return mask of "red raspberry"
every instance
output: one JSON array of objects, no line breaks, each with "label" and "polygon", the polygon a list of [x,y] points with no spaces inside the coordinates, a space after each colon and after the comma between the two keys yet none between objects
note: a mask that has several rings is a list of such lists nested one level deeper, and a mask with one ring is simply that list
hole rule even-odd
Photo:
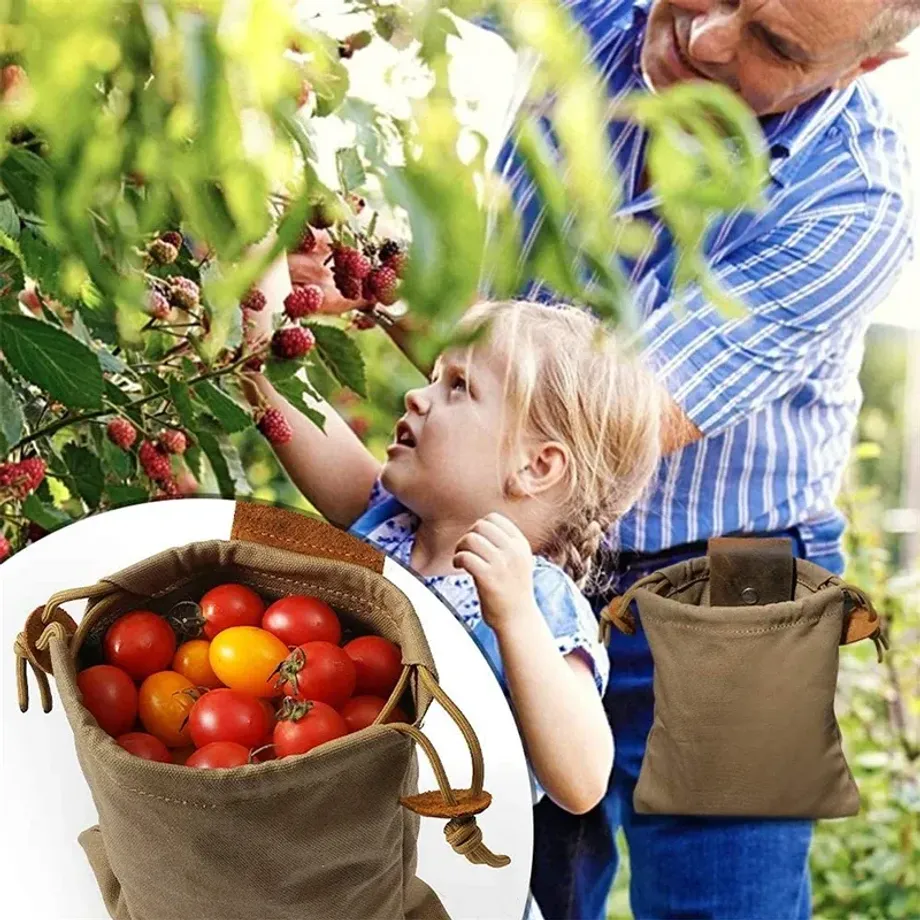
[{"label": "red raspberry", "polygon": [[284,299],[284,309],[287,316],[294,320],[319,312],[323,304],[324,294],[322,288],[314,284],[302,286],[295,286],[291,293]]},{"label": "red raspberry", "polygon": [[182,494],[175,479],[170,478],[164,480],[159,483],[159,491],[154,500],[161,499],[181,498]]},{"label": "red raspberry", "polygon": [[359,416],[351,418],[348,422],[349,426],[358,437],[363,440],[369,431],[370,425],[369,421],[366,418]]},{"label": "red raspberry", "polygon": [[162,265],[169,264],[175,261],[178,255],[178,248],[162,238],[161,238],[151,242],[147,248],[148,255],[157,263]]},{"label": "red raspberry", "polygon": [[339,246],[334,249],[333,256],[334,267],[349,274],[358,280],[363,280],[371,271],[371,262],[363,253],[353,247]]},{"label": "red raspberry", "polygon": [[314,250],[317,242],[315,235],[309,225],[305,226],[301,236],[296,246],[296,251],[307,254]]},{"label": "red raspberry", "polygon": [[335,268],[333,271],[333,279],[336,287],[345,299],[355,300],[359,298],[362,292],[362,281],[351,274],[341,269]]},{"label": "red raspberry", "polygon": [[5,561],[12,553],[12,548],[10,543],[6,537],[0,534],[0,562]]},{"label": "red raspberry", "polygon": [[256,372],[260,372],[263,366],[263,359],[259,356],[252,357],[242,365],[245,370]]},{"label": "red raspberry", "polygon": [[392,269],[399,278],[403,278],[408,261],[408,254],[403,250],[399,250],[398,252],[390,256],[386,259],[381,260],[383,266]]},{"label": "red raspberry", "polygon": [[272,339],[272,350],[275,355],[284,359],[296,359],[304,356],[312,349],[315,343],[314,335],[310,330],[297,326],[278,329]]},{"label": "red raspberry", "polygon": [[163,482],[172,477],[171,467],[168,457],[150,441],[144,439],[140,446],[138,454],[141,465],[148,477],[155,482]]},{"label": "red raspberry", "polygon": [[372,271],[370,275],[362,281],[361,294],[362,299],[369,302],[372,304],[377,301],[373,284],[373,277],[375,273]]},{"label": "red raspberry", "polygon": [[187,447],[187,439],[185,434],[181,430],[173,429],[166,429],[160,434],[159,441],[161,446],[167,453],[180,455],[184,453]]},{"label": "red raspberry", "polygon": [[258,424],[259,431],[273,444],[284,444],[290,442],[293,436],[292,428],[282,413],[278,409],[270,408],[265,411]]},{"label": "red raspberry", "polygon": [[268,302],[263,292],[256,288],[251,288],[241,300],[241,307],[246,310],[257,312],[262,311]]},{"label": "red raspberry", "polygon": [[34,522],[29,522],[27,533],[28,540],[30,543],[34,543],[49,533],[49,531]]},{"label": "red raspberry", "polygon": [[177,250],[181,248],[183,243],[183,236],[177,231],[168,231],[160,234],[160,239],[174,246]]},{"label": "red raspberry", "polygon": [[109,440],[123,450],[129,450],[134,443],[137,435],[135,427],[127,419],[119,417],[111,420],[108,424],[106,430]]},{"label": "red raspberry", "polygon": [[398,299],[398,281],[397,273],[391,268],[386,266],[374,270],[368,277],[369,286],[374,296],[367,299],[375,299],[385,306],[392,306]]},{"label": "red raspberry", "polygon": [[171,305],[165,296],[159,292],[151,290],[147,295],[147,310],[148,314],[159,320],[165,320],[169,317],[171,310]]},{"label": "red raspberry", "polygon": [[351,324],[354,329],[362,331],[371,329],[375,327],[376,323],[371,313],[356,311],[352,317]]},{"label": "red raspberry", "polygon": [[174,305],[187,310],[191,310],[198,306],[200,299],[200,291],[198,285],[190,279],[183,277],[175,277],[170,280],[169,296],[170,302]]},{"label": "red raspberry", "polygon": [[45,478],[46,468],[45,461],[38,457],[32,457],[23,460],[18,464],[20,477],[22,477],[22,483],[27,493],[34,492],[41,484]]}]

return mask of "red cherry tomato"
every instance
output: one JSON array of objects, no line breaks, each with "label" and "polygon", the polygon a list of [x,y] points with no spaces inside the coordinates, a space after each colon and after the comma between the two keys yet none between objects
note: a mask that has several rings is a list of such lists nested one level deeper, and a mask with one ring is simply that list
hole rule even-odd
[{"label": "red cherry tomato", "polygon": [[248,587],[239,584],[230,583],[217,586],[206,593],[200,603],[201,615],[205,622],[204,635],[211,640],[220,632],[225,629],[238,626],[259,626],[265,609],[264,603],[259,595]]},{"label": "red cherry tomato", "polygon": [[233,742],[220,741],[210,743],[196,750],[186,761],[186,766],[191,767],[209,769],[217,769],[230,768],[249,764],[249,749],[242,745]]},{"label": "red cherry tomato", "polygon": [[287,645],[293,647],[312,641],[327,641],[337,646],[341,640],[342,630],[338,617],[333,609],[319,598],[301,595],[292,595],[273,602],[266,610],[261,623],[262,627],[275,635]]},{"label": "red cherry tomato", "polygon": [[104,638],[104,654],[106,662],[120,668],[136,681],[142,681],[151,674],[169,668],[176,649],[176,637],[168,622],[163,618],[152,612],[144,610],[137,610],[120,617],[108,629]]},{"label": "red cherry tomato", "polygon": [[379,636],[368,635],[355,638],[344,646],[344,650],[354,662],[356,670],[356,683],[355,694],[369,694],[387,698],[395,687],[402,672],[402,655],[398,646]]},{"label": "red cherry tomato", "polygon": [[305,753],[327,742],[348,734],[348,727],[342,716],[331,707],[321,702],[305,702],[289,707],[286,717],[279,719],[273,734],[276,756],[280,758]]},{"label": "red cherry tomato", "polygon": [[171,763],[172,759],[169,749],[158,739],[154,736],[143,732],[131,732],[117,737],[116,742],[129,753],[147,760],[165,763]]},{"label": "red cherry tomato", "polygon": [[82,671],[77,675],[77,684],[83,698],[83,704],[95,718],[101,728],[113,737],[117,737],[131,731],[137,718],[138,708],[138,691],[129,675],[125,671],[111,665],[95,665]]},{"label": "red cherry tomato", "polygon": [[341,707],[353,693],[356,680],[355,665],[342,648],[327,642],[309,642],[295,648],[285,661],[280,670],[284,693],[297,699],[322,702],[336,708]]},{"label": "red cherry tomato", "polygon": [[210,743],[222,741],[234,742],[249,749],[264,743],[269,731],[269,721],[260,700],[253,696],[236,690],[223,688],[210,691],[196,701],[189,714],[189,723],[192,741],[199,749]]},{"label": "red cherry tomato", "polygon": [[[385,706],[386,700],[380,697],[369,695],[360,695],[352,698],[341,708],[340,712],[348,726],[350,732],[356,732],[371,725]],[[391,712],[385,723],[398,722],[409,722],[403,710],[396,706]]]},{"label": "red cherry tomato", "polygon": [[269,699],[263,698],[259,698],[259,702],[262,707],[266,715],[267,732],[262,744],[268,744],[272,742],[273,731],[277,720],[277,715],[275,707]]}]

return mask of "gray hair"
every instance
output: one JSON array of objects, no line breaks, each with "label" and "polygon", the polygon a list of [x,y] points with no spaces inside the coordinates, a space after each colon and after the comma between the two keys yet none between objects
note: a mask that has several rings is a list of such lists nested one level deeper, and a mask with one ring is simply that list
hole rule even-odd
[{"label": "gray hair", "polygon": [[864,51],[868,53],[876,53],[894,46],[920,25],[920,0],[883,0],[881,7],[870,26],[868,34],[863,44]]}]

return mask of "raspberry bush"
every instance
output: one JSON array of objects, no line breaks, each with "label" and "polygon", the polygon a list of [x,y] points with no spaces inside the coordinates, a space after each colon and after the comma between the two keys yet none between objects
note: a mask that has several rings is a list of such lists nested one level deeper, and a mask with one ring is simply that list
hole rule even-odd
[{"label": "raspberry bush", "polygon": [[[323,17],[323,4],[260,0],[232,4],[219,0],[94,0],[80,4],[50,1],[7,5],[7,40],[0,51],[0,445],[0,546],[5,554],[83,514],[132,502],[190,494],[199,484],[228,498],[250,490],[239,452],[259,431],[279,444],[291,435],[260,407],[251,408],[242,397],[246,371],[261,366],[281,392],[317,425],[323,421],[310,402],[333,389],[360,401],[367,397],[366,372],[360,340],[374,340],[372,305],[412,311],[424,320],[430,353],[441,347],[486,276],[495,296],[509,296],[537,278],[614,322],[629,322],[627,291],[613,255],[643,246],[643,230],[614,216],[617,186],[607,169],[606,117],[636,118],[650,131],[649,162],[665,216],[682,248],[681,279],[711,286],[700,253],[701,230],[712,211],[754,203],[764,169],[755,120],[720,87],[689,86],[608,112],[594,75],[584,69],[578,30],[567,43],[568,13],[553,0],[509,0],[411,3],[341,0],[345,15]],[[519,231],[507,191],[486,173],[483,149],[471,156],[447,72],[455,17],[493,16],[512,45],[539,53],[542,67],[514,128],[549,217],[530,263],[518,264]],[[271,342],[248,345],[243,324],[267,305],[254,283],[283,252],[314,253],[320,233],[329,235],[334,285],[356,308],[342,317],[326,315],[322,287],[298,285],[274,318]],[[428,93],[414,100],[411,117],[398,117],[351,94],[350,70],[374,43],[390,43],[425,69]],[[332,121],[349,128],[354,139],[335,151],[323,147]],[[549,151],[540,123],[551,123],[559,150]]]}]

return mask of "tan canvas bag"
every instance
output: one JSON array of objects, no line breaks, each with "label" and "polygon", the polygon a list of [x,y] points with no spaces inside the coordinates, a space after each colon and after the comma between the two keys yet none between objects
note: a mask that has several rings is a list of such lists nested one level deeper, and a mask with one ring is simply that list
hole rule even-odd
[{"label": "tan canvas bag", "polygon": [[[483,790],[483,755],[471,725],[438,685],[433,660],[415,611],[404,594],[382,575],[384,556],[366,544],[326,524],[292,512],[252,503],[238,503],[230,541],[204,541],[164,552],[106,578],[91,587],[62,592],[32,614],[16,644],[21,708],[27,708],[26,665],[36,674],[46,712],[52,704],[46,674],[52,674],[74,736],[77,755],[98,810],[99,824],[79,835],[111,916],[117,920],[328,920],[332,918],[412,918],[442,920],[448,916],[436,894],[415,875],[419,814],[447,819],[445,834],[453,848],[473,862],[500,868],[510,860],[486,849],[474,816],[490,805],[490,795]],[[226,580],[247,584],[268,599],[299,592],[321,597],[338,611],[345,626],[381,635],[402,647],[403,676],[376,724],[297,757],[223,770],[201,770],[143,760],[122,750],[81,704],[76,673],[109,624],[121,614],[139,606],[165,615],[176,604]],[[473,763],[470,789],[451,788],[437,752],[419,727],[432,700],[444,706],[466,740]],[[430,758],[440,789],[418,794],[416,745]],[[58,605],[82,597],[90,600],[79,627]],[[413,724],[380,724],[397,702],[412,714]]]},{"label": "tan canvas bag", "polygon": [[611,626],[633,635],[637,624],[628,607],[634,599],[653,659],[654,718],[633,799],[637,813],[652,814],[820,818],[844,817],[858,813],[860,796],[844,756],[834,708],[839,646],[871,637],[880,651],[884,642],[877,613],[864,593],[810,562],[794,559],[788,539],[722,539],[709,541],[709,556],[678,563],[643,578],[602,612],[601,635],[606,642]]}]

